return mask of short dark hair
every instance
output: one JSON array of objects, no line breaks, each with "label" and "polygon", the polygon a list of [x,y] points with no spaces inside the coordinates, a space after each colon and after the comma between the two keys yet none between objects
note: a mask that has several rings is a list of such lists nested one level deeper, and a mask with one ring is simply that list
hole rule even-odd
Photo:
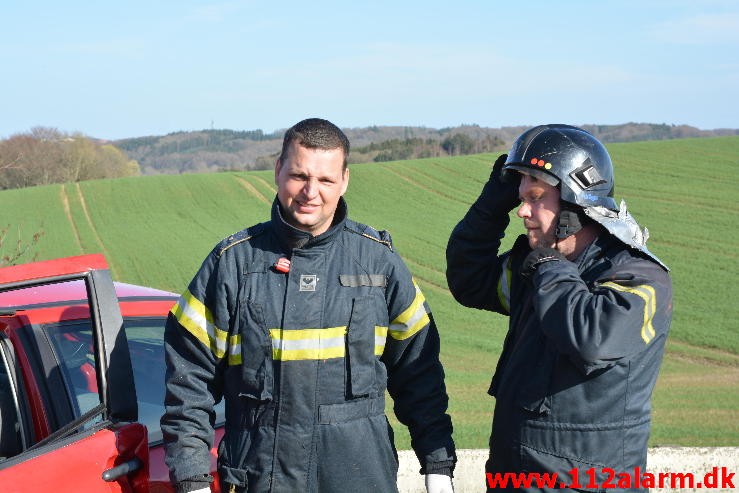
[{"label": "short dark hair", "polygon": [[343,168],[346,169],[347,165],[347,160],[350,149],[350,144],[348,139],[342,130],[328,120],[317,118],[309,118],[299,122],[287,130],[284,137],[280,158],[280,163],[283,164],[292,143],[296,142],[303,147],[310,149],[332,150],[336,149],[340,149],[344,152]]}]

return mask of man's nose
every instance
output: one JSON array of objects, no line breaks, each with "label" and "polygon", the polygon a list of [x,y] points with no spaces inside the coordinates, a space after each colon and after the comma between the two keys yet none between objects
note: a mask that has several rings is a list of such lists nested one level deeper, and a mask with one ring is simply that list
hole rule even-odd
[{"label": "man's nose", "polygon": [[317,180],[311,178],[306,180],[304,184],[303,191],[304,195],[309,198],[312,198],[316,196],[318,192],[318,185]]},{"label": "man's nose", "polygon": [[531,213],[531,208],[526,202],[522,202],[518,209],[517,210],[517,216],[520,218],[525,218],[530,217]]}]

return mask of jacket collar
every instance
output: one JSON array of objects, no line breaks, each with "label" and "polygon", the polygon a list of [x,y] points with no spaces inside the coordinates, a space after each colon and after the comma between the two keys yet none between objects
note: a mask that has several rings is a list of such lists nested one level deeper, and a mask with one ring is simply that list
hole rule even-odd
[{"label": "jacket collar", "polygon": [[274,226],[275,231],[282,247],[289,253],[296,249],[310,248],[326,244],[332,241],[344,227],[348,214],[348,207],[342,196],[339,200],[332,224],[330,228],[322,234],[315,236],[309,233],[296,228],[285,221],[278,198],[275,198],[272,206],[271,221]]},{"label": "jacket collar", "polygon": [[595,262],[601,259],[611,249],[618,246],[618,241],[606,231],[602,230],[600,234],[587,246],[573,262],[578,265],[578,269],[582,272]]}]

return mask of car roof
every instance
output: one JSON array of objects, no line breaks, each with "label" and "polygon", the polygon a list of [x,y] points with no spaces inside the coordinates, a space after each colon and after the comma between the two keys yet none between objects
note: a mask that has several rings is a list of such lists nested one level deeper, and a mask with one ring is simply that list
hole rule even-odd
[{"label": "car roof", "polygon": [[[8,309],[37,305],[60,304],[74,304],[82,302],[87,299],[85,283],[81,280],[73,280],[59,283],[0,292],[0,307]],[[174,293],[153,288],[118,282],[114,282],[115,290],[119,301],[146,300],[151,301],[175,299],[178,295]]]}]

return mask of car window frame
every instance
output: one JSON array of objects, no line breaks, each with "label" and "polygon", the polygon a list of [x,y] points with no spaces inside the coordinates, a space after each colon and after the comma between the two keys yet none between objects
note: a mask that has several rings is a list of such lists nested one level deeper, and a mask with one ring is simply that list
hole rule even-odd
[{"label": "car window frame", "polygon": [[[108,269],[99,269],[91,268],[57,275],[30,277],[15,281],[7,281],[0,283],[0,292],[15,290],[79,280],[83,281],[86,289],[90,323],[92,327],[98,387],[101,400],[102,425],[118,422],[136,422],[138,408],[132,369],[122,318],[113,282]],[[18,457],[28,457],[28,452],[45,447],[48,438],[54,438],[54,443],[65,440],[71,436],[54,437],[59,428],[57,423],[50,435],[32,443],[18,455],[2,462],[2,466]],[[33,329],[39,325],[31,324],[26,326],[30,332],[23,330],[31,343],[38,340],[38,333]],[[31,351],[44,368],[49,363],[44,361],[44,355]],[[43,381],[44,375],[38,376],[38,365],[33,365],[35,377]],[[72,429],[71,438],[78,436],[81,430]],[[46,339],[45,344],[40,347],[50,347],[50,342]],[[84,430],[98,429],[96,425]]]},{"label": "car window frame", "polygon": [[[13,344],[9,337],[0,331],[0,363],[8,377],[9,389],[11,393],[19,429],[18,433],[20,440],[21,453],[27,449],[33,438],[33,427],[31,426],[28,402],[24,389],[22,375],[15,369],[17,368]],[[0,462],[5,462],[13,457],[7,457]]]}]

